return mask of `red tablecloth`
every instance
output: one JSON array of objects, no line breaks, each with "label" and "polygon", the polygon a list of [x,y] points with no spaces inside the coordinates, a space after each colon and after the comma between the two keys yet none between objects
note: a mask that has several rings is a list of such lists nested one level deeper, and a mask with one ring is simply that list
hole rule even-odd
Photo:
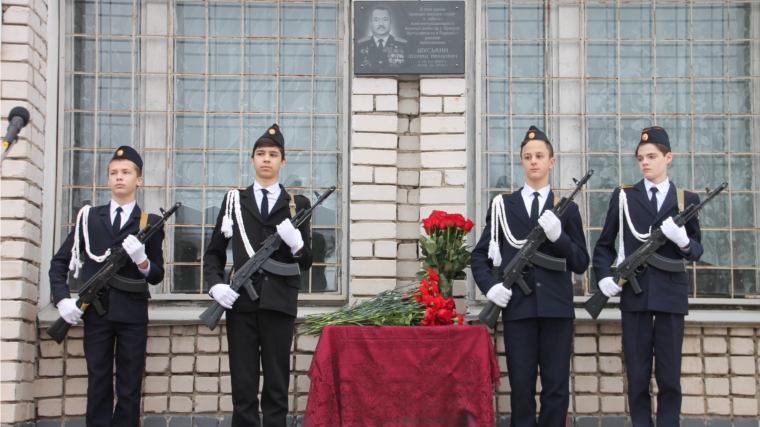
[{"label": "red tablecloth", "polygon": [[491,339],[485,326],[387,327],[361,326],[333,326],[323,329],[309,372],[311,383],[304,419],[304,427],[310,427],[477,426],[494,426],[493,387],[499,383],[500,373]]}]

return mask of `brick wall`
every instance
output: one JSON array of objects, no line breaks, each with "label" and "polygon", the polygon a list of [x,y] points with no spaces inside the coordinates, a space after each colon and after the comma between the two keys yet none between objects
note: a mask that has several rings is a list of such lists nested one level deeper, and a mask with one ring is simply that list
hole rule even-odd
[{"label": "brick wall", "polygon": [[[232,413],[225,327],[210,331],[203,326],[150,326],[146,373],[143,386],[143,416],[149,419],[185,418],[189,416],[219,422]],[[760,328],[742,327],[711,327],[687,326],[682,371],[683,402],[682,417],[695,422],[716,418],[726,419],[758,416],[758,384],[760,377]],[[591,425],[588,420],[617,419],[628,416],[625,393],[626,382],[619,322],[597,323],[578,321],[576,325],[572,358],[570,414],[579,426]],[[82,327],[74,327],[64,345],[59,345],[41,335],[34,392],[39,422],[83,418],[85,410],[86,372],[82,349]],[[292,420],[298,420],[305,410],[310,382],[307,374],[318,338],[310,336],[296,336],[292,353],[289,408]],[[501,386],[495,391],[496,415],[504,420],[511,412],[509,397],[511,392],[506,370],[503,341],[500,324],[493,337],[502,373]],[[657,386],[652,381],[653,394]],[[540,378],[536,387],[540,392]]]},{"label": "brick wall", "polygon": [[35,418],[34,391],[36,345],[37,335],[35,327],[40,269],[41,219],[43,171],[43,152],[45,145],[45,133],[47,49],[47,2],[42,0],[2,0],[2,45],[0,49],[0,100],[1,129],[5,132],[8,114],[13,107],[22,106],[30,111],[31,121],[20,134],[20,139],[2,165],[2,177],[0,181],[0,279],[0,309],[2,313],[0,373],[0,399],[2,403],[0,422],[10,424],[31,420]]}]

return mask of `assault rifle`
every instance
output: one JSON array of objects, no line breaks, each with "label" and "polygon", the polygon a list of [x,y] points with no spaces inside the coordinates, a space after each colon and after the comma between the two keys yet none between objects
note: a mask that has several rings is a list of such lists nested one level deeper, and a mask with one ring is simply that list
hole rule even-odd
[{"label": "assault rifle", "polygon": [[[540,226],[536,226],[527,237],[525,244],[507,266],[504,272],[503,286],[509,289],[516,283],[525,295],[530,295],[532,291],[523,280],[530,272],[534,265],[557,271],[566,271],[565,261],[550,257],[538,252],[538,248],[546,239],[545,231]],[[594,170],[589,170],[580,181],[573,179],[576,187],[569,197],[563,197],[552,211],[559,219],[564,212],[593,174]],[[502,309],[490,300],[478,317],[482,322],[492,329],[495,327]],[[492,226],[496,223],[497,218],[491,218]]]},{"label": "assault rifle", "polygon": [[[131,259],[120,243],[110,249],[111,254],[105,261],[100,270],[87,281],[79,291],[76,303],[80,310],[84,311],[92,304],[99,316],[107,314],[99,301],[109,289],[109,282],[116,273]],[[157,231],[161,228],[164,224],[180,207],[182,203],[178,202],[167,211],[160,209],[163,218],[154,224],[148,224],[137,233],[135,237],[143,244]],[[59,344],[64,340],[71,326],[60,316],[50,327],[46,329],[46,333],[54,339]]]},{"label": "assault rifle", "polygon": [[[279,247],[283,239],[276,232],[266,239],[259,250],[239,269],[232,276],[230,287],[234,292],[239,292],[240,288],[245,288],[251,300],[256,300],[260,297],[253,287],[253,278],[255,274],[260,274],[264,270],[281,275],[300,275],[300,270],[296,265],[292,269],[289,264],[279,263],[269,258]],[[199,316],[210,330],[214,330],[226,310],[216,301]],[[308,209],[302,210],[291,219],[294,228],[298,229],[303,222],[308,220],[315,208],[321,204],[337,187],[333,186],[319,197],[315,204]]]},{"label": "assault rifle", "polygon": [[[613,277],[614,282],[621,286],[628,281],[633,288],[634,293],[638,295],[642,293],[636,277],[641,275],[650,265],[658,269],[669,272],[685,272],[685,264],[683,260],[672,260],[659,255],[655,252],[669,240],[659,228],[652,231],[648,240],[641,245],[638,249],[619,264]],[[690,205],[672,219],[681,228],[708,203],[729,185],[725,182],[711,192],[707,187],[707,197],[698,205]],[[586,301],[584,307],[593,319],[597,318],[609,299],[601,290]],[[625,231],[619,229],[619,234]]]}]

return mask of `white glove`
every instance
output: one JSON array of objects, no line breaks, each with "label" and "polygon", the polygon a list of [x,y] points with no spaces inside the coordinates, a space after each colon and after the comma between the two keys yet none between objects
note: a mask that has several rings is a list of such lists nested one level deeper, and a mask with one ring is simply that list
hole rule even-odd
[{"label": "white glove", "polygon": [[606,277],[599,281],[598,285],[600,290],[603,294],[609,298],[617,295],[622,291],[622,287],[618,286],[614,281],[612,277]]},{"label": "white glove", "polygon": [[560,236],[562,231],[561,228],[561,222],[559,218],[551,211],[547,210],[540,216],[537,223],[541,226],[545,233],[547,238],[552,242],[556,242],[556,241]]},{"label": "white glove", "polygon": [[292,253],[296,253],[303,247],[304,243],[300,231],[294,228],[289,218],[283,221],[283,222],[276,226],[277,231],[279,235],[282,239],[291,249]]},{"label": "white glove", "polygon": [[501,282],[491,287],[486,296],[486,297],[495,304],[500,307],[505,308],[510,300],[512,295],[512,290],[505,288]]},{"label": "white glove", "polygon": [[679,248],[685,248],[690,244],[690,240],[688,236],[684,227],[680,227],[676,225],[671,216],[662,222],[661,229],[664,235],[670,240],[677,244]]},{"label": "white glove", "polygon": [[83,311],[78,308],[76,304],[76,299],[72,298],[65,298],[60,301],[57,305],[60,317],[64,319],[68,323],[75,326],[80,319],[83,313]]},{"label": "white glove", "polygon": [[227,284],[216,284],[209,290],[209,294],[211,295],[213,299],[223,307],[227,309],[231,309],[233,304],[239,296],[239,294],[231,289],[231,287]]},{"label": "white glove", "polygon": [[135,264],[139,265],[147,260],[147,256],[145,252],[145,245],[140,242],[134,235],[129,235],[123,240],[122,246]]}]

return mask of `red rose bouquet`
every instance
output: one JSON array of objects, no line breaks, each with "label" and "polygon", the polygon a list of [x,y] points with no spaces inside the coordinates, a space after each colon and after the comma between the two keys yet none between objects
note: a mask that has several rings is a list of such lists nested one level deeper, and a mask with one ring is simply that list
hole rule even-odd
[{"label": "red rose bouquet", "polygon": [[454,279],[460,279],[465,277],[464,269],[469,266],[471,255],[464,243],[465,235],[474,228],[474,223],[460,214],[449,214],[442,211],[434,210],[429,217],[422,220],[422,224],[426,234],[420,235],[420,245],[424,258],[423,265],[424,270],[417,274],[417,278],[421,279],[429,275],[428,270],[433,269],[440,275],[439,285],[441,293],[444,297],[450,297],[452,293],[452,283]]},{"label": "red rose bouquet", "polygon": [[464,319],[463,314],[457,314],[455,302],[452,297],[445,298],[441,295],[438,282],[440,277],[432,268],[428,268],[428,276],[420,281],[420,285],[418,289],[414,294],[414,299],[425,307],[425,312],[422,320],[420,324],[424,326],[449,325],[453,323],[462,324]]},{"label": "red rose bouquet", "polygon": [[408,326],[419,325],[428,326],[462,324],[465,316],[456,312],[456,305],[452,295],[452,280],[465,277],[464,269],[470,265],[470,253],[464,244],[464,238],[475,224],[459,214],[450,214],[440,211],[434,211],[430,216],[422,221],[426,234],[420,236],[420,245],[425,258],[423,262],[424,270],[417,274],[416,280],[412,284],[385,291],[365,301],[342,307],[337,311],[306,316],[306,320],[299,328],[300,333],[318,335],[326,325],[375,325],[379,326],[404,325]]}]

